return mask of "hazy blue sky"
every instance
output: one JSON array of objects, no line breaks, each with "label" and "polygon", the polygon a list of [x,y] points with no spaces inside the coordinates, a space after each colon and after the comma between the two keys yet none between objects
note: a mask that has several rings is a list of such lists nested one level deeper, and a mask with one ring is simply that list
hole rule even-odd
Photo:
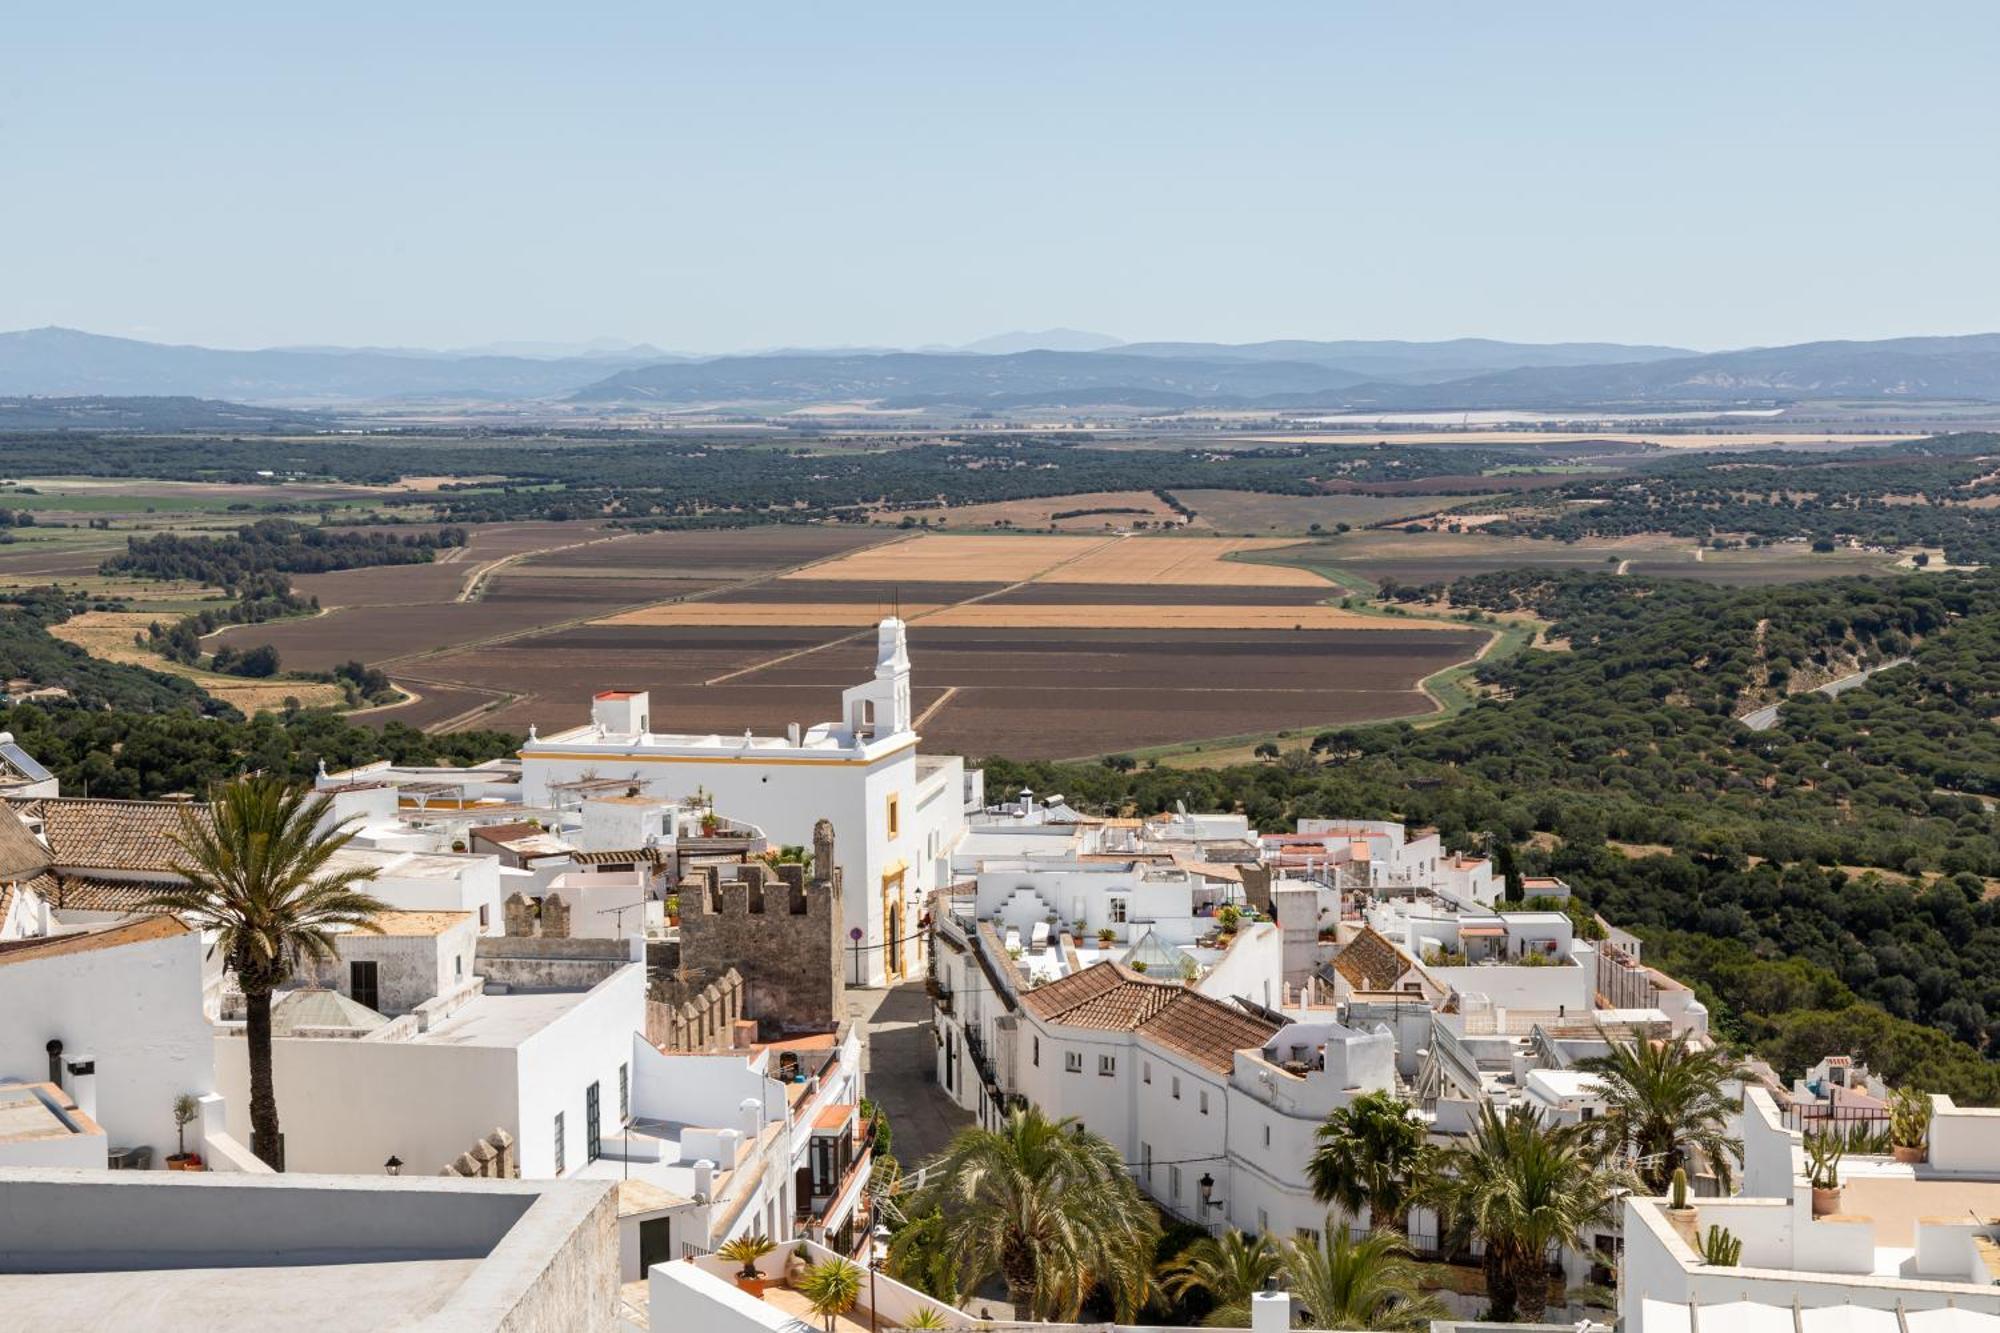
[{"label": "hazy blue sky", "polygon": [[2000,4],[1968,3],[1335,3],[724,3],[228,3],[12,5],[0,47],[0,329],[53,323],[142,337],[238,346],[317,342],[435,345],[607,335],[702,351],[788,344],[917,344],[1062,324],[1136,338],[1409,337],[1606,338],[1717,346],[2000,328]]}]

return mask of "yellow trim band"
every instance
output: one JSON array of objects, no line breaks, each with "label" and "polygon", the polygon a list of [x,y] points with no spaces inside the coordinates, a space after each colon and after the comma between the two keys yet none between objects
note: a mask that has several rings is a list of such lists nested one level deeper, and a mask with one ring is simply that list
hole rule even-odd
[{"label": "yellow trim band", "polygon": [[776,766],[792,766],[871,765],[900,755],[916,747],[917,741],[913,741],[874,757],[796,758],[762,757],[752,753],[720,753],[710,756],[670,756],[629,754],[604,751],[582,752],[556,751],[517,751],[517,758],[524,760],[573,760],[606,763],[638,762],[646,763],[687,764],[746,763]]}]

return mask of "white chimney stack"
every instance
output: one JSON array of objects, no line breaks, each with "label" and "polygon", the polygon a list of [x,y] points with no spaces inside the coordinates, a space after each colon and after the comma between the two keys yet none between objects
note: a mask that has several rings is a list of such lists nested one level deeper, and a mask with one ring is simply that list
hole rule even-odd
[{"label": "white chimney stack", "polygon": [[788,744],[795,748],[799,746],[801,739],[801,728],[799,722],[792,722],[787,724],[786,732]]},{"label": "white chimney stack", "polygon": [[705,1201],[713,1201],[713,1182],[714,1162],[702,1158],[693,1164],[695,1195]]}]

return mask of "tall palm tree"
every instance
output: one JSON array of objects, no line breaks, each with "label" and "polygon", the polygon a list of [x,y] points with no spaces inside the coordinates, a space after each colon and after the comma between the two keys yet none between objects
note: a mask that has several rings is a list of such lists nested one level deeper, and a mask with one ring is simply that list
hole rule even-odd
[{"label": "tall palm tree", "polygon": [[252,1151],[275,1170],[282,1170],[279,1120],[272,1077],[271,996],[301,959],[324,960],[335,957],[334,936],[343,929],[379,931],[374,919],[386,905],[354,886],[372,877],[366,869],[329,870],[330,859],[354,834],[318,831],[331,805],[330,798],[267,776],[229,782],[215,791],[204,820],[193,806],[183,811],[181,826],[172,836],[178,850],[171,867],[185,883],[151,896],[147,906],[179,915],[198,929],[217,931],[219,946],[246,999]]},{"label": "tall palm tree", "polygon": [[1205,1293],[1215,1307],[1205,1321],[1209,1326],[1246,1327],[1250,1320],[1250,1299],[1282,1268],[1283,1255],[1267,1236],[1227,1229],[1218,1237],[1206,1237],[1193,1243],[1160,1268],[1161,1287],[1172,1299],[1183,1300],[1193,1293]]},{"label": "tall palm tree", "polygon": [[1334,1329],[1411,1330],[1427,1328],[1431,1320],[1449,1315],[1440,1301],[1421,1292],[1418,1283],[1420,1269],[1396,1232],[1381,1230],[1355,1241],[1348,1225],[1329,1213],[1322,1240],[1301,1239],[1286,1242],[1282,1266],[1295,1304],[1302,1307],[1312,1327]]},{"label": "tall palm tree", "polygon": [[1515,1106],[1502,1115],[1484,1103],[1474,1134],[1441,1152],[1436,1169],[1418,1198],[1436,1209],[1453,1235],[1478,1237],[1484,1244],[1484,1266],[1493,1321],[1540,1322],[1548,1302],[1548,1259],[1558,1247],[1578,1245],[1587,1227],[1609,1224],[1619,1195],[1639,1184],[1629,1172],[1601,1160],[1579,1126],[1546,1126],[1534,1110]]},{"label": "tall palm tree", "polygon": [[1011,1112],[999,1129],[966,1128],[927,1166],[927,1183],[912,1207],[913,1214],[934,1206],[943,1214],[942,1243],[958,1275],[957,1288],[969,1291],[996,1274],[1004,1280],[1016,1311],[1040,1319],[1074,1319],[1092,1289],[1104,1287],[1122,1319],[1130,1318],[1147,1295],[1159,1225],[1155,1211],[1140,1194],[1114,1147],[1070,1118],[1051,1120],[1034,1107]]},{"label": "tall palm tree", "polygon": [[1687,1168],[1692,1175],[1698,1161],[1712,1170],[1723,1193],[1729,1192],[1733,1163],[1742,1163],[1743,1145],[1725,1133],[1728,1119],[1738,1108],[1724,1093],[1722,1084],[1741,1075],[1736,1062],[1717,1049],[1695,1049],[1685,1033],[1667,1042],[1612,1042],[1608,1054],[1579,1060],[1578,1069],[1596,1076],[1603,1088],[1606,1113],[1591,1123],[1598,1142],[1607,1151],[1627,1150],[1637,1159],[1639,1176],[1650,1193],[1664,1194],[1676,1168]]},{"label": "tall palm tree", "polygon": [[1339,1205],[1350,1217],[1358,1217],[1364,1204],[1369,1210],[1371,1228],[1390,1226],[1402,1231],[1412,1196],[1434,1155],[1427,1143],[1425,1130],[1408,1105],[1389,1092],[1376,1090],[1357,1096],[1349,1105],[1334,1112],[1316,1132],[1317,1147],[1308,1163],[1308,1177],[1317,1201]]}]

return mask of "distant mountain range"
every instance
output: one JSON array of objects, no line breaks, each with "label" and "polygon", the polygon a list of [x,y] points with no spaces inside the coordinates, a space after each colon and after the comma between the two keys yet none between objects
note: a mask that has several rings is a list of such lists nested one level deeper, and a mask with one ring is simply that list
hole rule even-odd
[{"label": "distant mountain range", "polygon": [[94,396],[86,397],[0,397],[0,432],[57,430],[167,432],[229,432],[314,431],[334,426],[334,419],[319,414],[190,397],[126,396]]},{"label": "distant mountain range", "polygon": [[450,352],[404,349],[292,348],[238,351],[158,344],[48,328],[0,334],[0,395],[105,399],[135,396],[225,400],[316,408],[414,401],[568,402],[581,404],[734,405],[750,409],[853,402],[890,407],[1001,409],[1029,407],[1227,407],[1342,410],[1714,406],[1826,398],[2000,400],[2000,334],[1815,343],[1704,354],[1671,347],[1598,343],[1519,344],[1475,338],[1435,342],[1290,340],[1245,344],[1170,342],[1118,344],[1104,335],[1061,329],[1005,334],[954,349],[781,349],[749,355],[692,357],[606,340],[588,344],[502,343]]}]

